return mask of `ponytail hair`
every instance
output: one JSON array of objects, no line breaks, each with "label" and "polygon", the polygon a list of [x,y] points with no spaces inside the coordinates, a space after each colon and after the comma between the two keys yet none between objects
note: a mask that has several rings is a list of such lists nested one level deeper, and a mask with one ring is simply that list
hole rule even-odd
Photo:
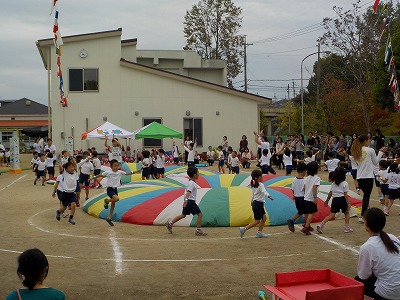
[{"label": "ponytail hair", "polygon": [[379,234],[380,237],[385,246],[386,250],[390,253],[399,253],[399,249],[390,238],[387,233],[383,231],[386,223],[386,218],[384,213],[381,209],[374,207],[367,209],[365,213],[364,212],[364,217],[366,224],[370,230],[374,233]]},{"label": "ponytail hair", "polygon": [[24,251],[18,258],[18,263],[17,274],[21,281],[24,286],[31,290],[33,289],[36,284],[41,283],[46,277],[48,273],[49,267],[48,261],[46,257],[43,252],[35,248]]},{"label": "ponytail hair", "polygon": [[262,176],[262,174],[261,170],[257,169],[255,170],[253,170],[251,174],[251,178],[252,178],[250,183],[251,185],[251,187],[256,188],[259,186],[258,178],[261,176]]},{"label": "ponytail hair", "polygon": [[361,135],[353,141],[351,148],[351,153],[355,160],[356,161],[360,161],[362,156],[362,144],[369,138],[365,135]]}]

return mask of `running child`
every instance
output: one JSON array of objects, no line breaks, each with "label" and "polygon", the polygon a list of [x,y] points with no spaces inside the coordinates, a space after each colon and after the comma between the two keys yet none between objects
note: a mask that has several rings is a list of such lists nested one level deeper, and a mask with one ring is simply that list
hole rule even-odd
[{"label": "running child", "polygon": [[291,175],[293,168],[293,157],[291,151],[289,147],[286,147],[284,151],[283,158],[283,162],[285,166],[286,173],[286,177],[287,176]]},{"label": "running child", "polygon": [[174,218],[172,221],[168,221],[166,225],[168,230],[172,235],[172,230],[173,224],[184,218],[188,215],[192,214],[198,216],[196,225],[195,236],[206,236],[208,233],[203,232],[201,228],[202,220],[202,213],[200,209],[196,203],[197,191],[198,187],[196,181],[199,177],[199,173],[197,167],[188,167],[187,172],[188,177],[189,175],[189,181],[185,189],[184,195],[184,199],[182,213]]},{"label": "running child", "polygon": [[114,223],[112,221],[112,217],[116,204],[119,200],[118,193],[118,188],[121,184],[121,179],[123,175],[131,175],[135,173],[134,171],[130,172],[125,172],[120,169],[120,165],[117,160],[113,159],[110,163],[111,170],[108,170],[99,175],[92,177],[97,178],[107,177],[107,194],[109,198],[104,199],[104,209],[108,209],[110,202],[111,206],[109,214],[106,220],[110,226],[114,226]]},{"label": "running child", "polygon": [[39,159],[39,156],[37,151],[34,151],[33,154],[33,156],[31,160],[31,167],[33,172],[35,172],[36,167]]},{"label": "running child", "polygon": [[314,155],[312,150],[308,150],[307,152],[306,150],[306,158],[304,160],[305,164],[307,164],[313,161],[316,161],[316,156],[320,153],[320,149],[319,151],[317,151]]},{"label": "running child", "polygon": [[350,215],[349,213],[350,209],[350,205],[348,197],[349,186],[346,180],[346,170],[342,167],[338,167],[334,172],[332,178],[333,182],[332,182],[330,191],[325,202],[325,206],[327,206],[332,196],[331,210],[330,214],[324,218],[324,219],[317,227],[318,233],[322,234],[325,224],[329,221],[335,219],[335,214],[341,211],[344,213],[345,217],[344,233],[349,233],[354,231],[349,225]]},{"label": "running child", "polygon": [[42,180],[42,186],[44,186],[45,178],[46,167],[46,163],[44,154],[41,153],[37,156],[39,156],[39,160],[37,161],[36,168],[36,177],[34,181],[34,184],[35,186],[37,181],[40,177]]},{"label": "running child", "polygon": [[262,172],[259,170],[253,170],[251,174],[251,182],[252,192],[251,205],[255,220],[250,224],[245,227],[239,227],[240,235],[242,239],[247,230],[258,225],[258,230],[255,236],[258,238],[264,238],[268,236],[262,232],[266,219],[266,214],[264,206],[266,197],[270,199],[270,200],[274,200],[272,196],[267,192],[264,185],[262,181]]},{"label": "running child", "polygon": [[334,156],[333,152],[328,152],[327,157],[328,155],[328,160],[325,161],[325,164],[328,170],[329,174],[328,179],[329,177],[329,181],[333,181],[332,180],[333,173],[338,166],[339,166],[340,162],[340,160],[336,158],[334,158]]},{"label": "running child", "polygon": [[304,186],[305,179],[307,167],[306,163],[300,162],[297,165],[297,176],[293,180],[291,189],[293,193],[293,198],[295,201],[297,212],[292,218],[287,221],[289,230],[292,232],[296,231],[294,226],[295,221],[303,215],[304,215],[304,220],[308,219],[307,218],[307,214],[305,213]]},{"label": "running child", "polygon": [[237,156],[237,151],[232,151],[231,164],[231,170],[232,174],[239,174],[239,167],[240,161],[238,157]]},{"label": "running child", "polygon": [[219,161],[218,165],[218,169],[219,173],[224,174],[225,174],[224,165],[224,163],[225,159],[224,154],[222,150],[222,146],[218,146],[218,161]]},{"label": "running child", "polygon": [[90,177],[94,171],[94,167],[92,163],[89,159],[89,152],[85,151],[84,150],[82,160],[77,164],[79,170],[80,168],[79,180],[79,184],[82,191],[83,186],[85,189],[85,200],[89,200],[89,191]]},{"label": "running child", "polygon": [[320,184],[320,177],[316,174],[318,174],[319,166],[317,162],[312,162],[307,165],[307,172],[308,176],[305,178],[304,187],[304,199],[305,209],[304,213],[308,215],[304,226],[301,232],[307,235],[311,235],[311,231],[314,229],[310,226],[313,218],[315,214],[318,210],[317,206],[318,198],[318,191]]},{"label": "running child", "polygon": [[[62,203],[63,189],[63,177],[62,173],[58,175],[55,182],[53,192],[56,191],[57,197],[60,203],[60,207]],[[70,214],[66,211],[65,210],[62,214],[62,217],[65,218]],[[55,197],[55,193],[53,193],[52,195],[53,199]]]},{"label": "running child", "polygon": [[261,169],[262,174],[268,174],[270,171],[271,173],[272,174],[276,174],[276,173],[272,167],[270,166],[271,160],[271,155],[268,149],[263,149],[261,158],[259,161],[259,165]]},{"label": "running child", "polygon": [[[94,169],[93,173],[95,177],[101,173],[101,162],[99,158],[98,159],[98,155],[97,151],[93,150],[92,152],[92,156],[93,158],[92,162]],[[102,188],[101,182],[96,178],[95,180],[94,178],[94,183],[93,187],[96,187],[96,184],[98,189]]]},{"label": "running child", "polygon": [[[77,199],[75,192],[78,184],[78,174],[72,161],[68,161],[64,166],[64,171],[62,174],[62,186],[63,190],[61,200],[60,208],[56,212],[56,218],[59,222],[62,213],[64,213],[68,206],[70,206],[71,210],[68,222],[72,225],[75,225],[75,222],[73,218],[75,211]],[[54,197],[58,190],[54,188],[52,196]]]},{"label": "running child", "polygon": [[387,216],[390,214],[390,210],[392,206],[395,199],[400,199],[400,176],[399,172],[398,165],[396,162],[392,162],[389,167],[389,171],[386,175],[382,180],[383,182],[388,184],[388,189],[389,201],[388,201],[386,214]]},{"label": "running child", "polygon": [[53,179],[55,175],[54,162],[55,158],[54,158],[52,153],[50,152],[46,152],[46,168],[48,176],[48,180],[49,180]]},{"label": "running child", "polygon": [[351,155],[349,155],[349,158],[351,166],[351,175],[354,181],[354,186],[355,184],[357,194],[361,195],[361,191],[358,184],[357,175],[357,164],[353,156]]}]

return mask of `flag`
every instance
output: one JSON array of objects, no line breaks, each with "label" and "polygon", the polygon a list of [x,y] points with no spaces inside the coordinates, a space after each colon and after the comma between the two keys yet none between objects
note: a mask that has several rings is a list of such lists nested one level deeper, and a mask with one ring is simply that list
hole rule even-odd
[{"label": "flag", "polygon": [[56,47],[62,46],[63,45],[63,41],[61,35],[59,31],[58,31],[54,34],[55,44],[56,42]]},{"label": "flag", "polygon": [[387,26],[389,25],[390,19],[388,18],[384,18],[384,22],[383,27],[381,34],[379,38],[379,42],[380,42],[383,35]]},{"label": "flag", "polygon": [[397,76],[396,75],[395,71],[393,72],[392,72],[389,83],[389,87],[391,87],[394,80]]},{"label": "flag", "polygon": [[375,0],[375,2],[373,6],[373,9],[375,13],[379,4],[380,0]]},{"label": "flag", "polygon": [[390,60],[388,68],[388,72],[390,73],[394,70],[392,69],[395,69],[395,60],[394,55],[392,55]]},{"label": "flag", "polygon": [[57,2],[57,0],[51,0],[51,8],[50,15],[52,15],[52,14]]},{"label": "flag", "polygon": [[388,42],[387,43],[385,52],[385,56],[384,60],[385,64],[388,64],[390,61],[392,55],[391,42],[390,38],[388,38]]},{"label": "flag", "polygon": [[397,89],[398,85],[397,81],[397,77],[396,79],[395,77],[390,88],[390,90],[393,94]]}]

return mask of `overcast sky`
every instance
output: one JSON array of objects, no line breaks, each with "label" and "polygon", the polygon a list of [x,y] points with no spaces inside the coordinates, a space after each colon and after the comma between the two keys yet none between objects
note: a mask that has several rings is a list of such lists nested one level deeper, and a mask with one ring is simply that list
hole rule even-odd
[{"label": "overcast sky", "polygon": [[[247,42],[255,44],[248,47],[248,66],[249,92],[273,98],[282,99],[287,95],[285,87],[295,79],[295,92],[298,93],[300,88],[300,63],[305,56],[316,51],[316,39],[323,34],[323,28],[316,25],[325,17],[331,17],[335,15],[332,9],[334,5],[350,9],[352,0],[234,0],[235,4],[242,8],[243,21],[241,33],[247,35]],[[185,43],[183,32],[183,20],[185,13],[198,0],[121,0],[115,1],[107,0],[58,0],[60,13],[59,20],[60,31],[63,36],[123,28],[123,38],[138,38],[138,49],[182,49]],[[2,0],[0,14],[0,99],[18,99],[25,97],[47,104],[47,76],[35,43],[38,39],[51,38],[54,16],[49,16],[51,0]],[[317,56],[315,55],[307,59],[304,64],[304,78],[309,78],[312,71],[312,66]],[[243,76],[239,75],[234,81],[237,88],[243,85]],[[363,9],[371,6],[374,1],[362,0]],[[281,39],[283,34],[293,33],[290,39]],[[281,37],[275,41],[262,41],[272,37]],[[302,31],[294,32],[307,27],[309,28]],[[298,35],[307,31],[309,33]]]}]

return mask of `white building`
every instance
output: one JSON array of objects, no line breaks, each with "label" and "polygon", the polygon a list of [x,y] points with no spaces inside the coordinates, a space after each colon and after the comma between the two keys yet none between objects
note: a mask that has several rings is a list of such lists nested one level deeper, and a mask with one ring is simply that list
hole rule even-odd
[{"label": "white building", "polygon": [[[100,125],[106,120],[128,130],[133,131],[155,120],[165,125],[192,137],[198,137],[198,151],[205,151],[209,145],[215,146],[219,145],[224,135],[228,136],[228,141],[234,148],[238,148],[242,134],[248,135],[250,144],[254,148],[252,132],[258,129],[260,107],[271,103],[271,99],[227,88],[226,83],[226,63],[220,60],[202,60],[198,54],[193,51],[152,51],[136,49],[136,39],[121,40],[122,28],[116,30],[64,37],[61,58],[64,81],[64,90],[68,97],[68,107],[63,108],[60,103],[56,63],[57,57],[52,39],[38,40],[37,46],[49,78],[49,100],[51,111],[52,139],[59,150],[65,147],[65,137],[73,136],[75,150],[94,146],[101,150],[103,141],[81,141],[81,133]],[[144,141],[146,147],[158,144],[168,150],[172,147],[170,139],[162,141]],[[142,146],[143,141],[138,141],[138,148]]]}]

